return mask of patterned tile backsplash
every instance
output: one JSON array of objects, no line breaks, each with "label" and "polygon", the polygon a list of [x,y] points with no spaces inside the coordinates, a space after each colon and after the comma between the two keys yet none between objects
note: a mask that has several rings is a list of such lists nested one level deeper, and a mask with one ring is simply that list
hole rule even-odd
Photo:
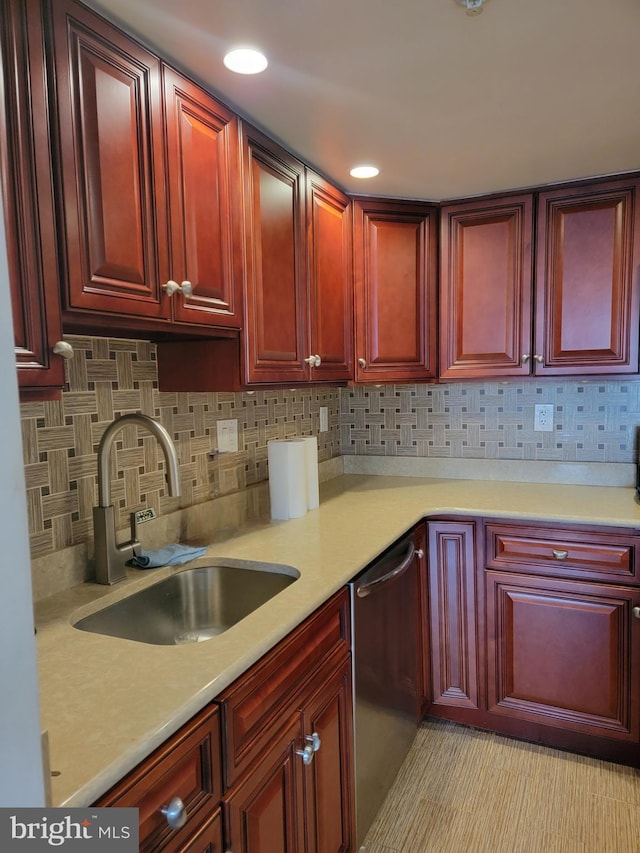
[{"label": "patterned tile backsplash", "polygon": [[[180,499],[167,496],[162,455],[154,438],[129,426],[117,439],[111,463],[113,502],[118,510],[119,527],[127,527],[130,512],[151,506],[161,514],[241,490],[267,479],[267,443],[269,439],[318,434],[320,462],[344,454],[379,456],[594,462],[634,462],[636,455],[636,429],[640,421],[640,381],[567,381],[515,382],[273,390],[239,393],[171,393],[158,391],[155,345],[146,341],[69,336],[76,355],[67,364],[67,388],[60,401],[22,404],[21,416],[32,557],[39,557],[92,539],[92,509],[97,501],[97,447],[106,426],[119,414],[138,410],[159,418],[175,439],[179,457],[182,492]],[[217,420],[238,419],[239,452],[209,456],[217,446]],[[533,431],[534,406],[537,402],[554,406],[554,429],[550,432]],[[329,407],[329,432],[319,433],[319,406]]]},{"label": "patterned tile backsplash", "polygon": [[[235,492],[267,479],[267,443],[270,439],[317,434],[320,462],[339,455],[338,389],[259,390],[253,393],[177,393],[157,391],[156,345],[144,341],[68,336],[76,354],[67,364],[67,388],[58,402],[24,403],[21,408],[22,433],[31,549],[33,558],[93,539],[92,508],[97,502],[97,446],[107,425],[119,414],[137,411],[159,418],[175,440],[179,458],[182,496],[172,499],[165,488],[164,460],[154,438],[135,427],[127,427],[117,438],[111,460],[111,498],[118,511],[118,527],[128,527],[130,512],[153,506],[160,514]],[[217,420],[238,419],[238,451],[210,458],[209,452],[217,448]],[[319,406],[329,407],[329,431],[319,433]]]},{"label": "patterned tile backsplash", "polygon": [[[514,382],[364,387],[342,389],[340,399],[341,453],[356,455],[550,461],[579,462],[634,462],[636,457],[637,426],[640,422],[640,381],[561,381],[546,379],[539,382]],[[551,404],[554,410],[553,431],[534,431],[535,404]]]}]

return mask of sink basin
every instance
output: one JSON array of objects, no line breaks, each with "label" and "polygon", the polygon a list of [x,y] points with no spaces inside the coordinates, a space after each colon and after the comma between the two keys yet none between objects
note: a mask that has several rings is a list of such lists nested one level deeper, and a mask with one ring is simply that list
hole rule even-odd
[{"label": "sink basin", "polygon": [[235,560],[216,561],[210,564],[181,571],[94,613],[79,620],[73,626],[81,630],[156,645],[177,645],[208,640],[230,628],[295,581],[300,573],[290,566]]}]

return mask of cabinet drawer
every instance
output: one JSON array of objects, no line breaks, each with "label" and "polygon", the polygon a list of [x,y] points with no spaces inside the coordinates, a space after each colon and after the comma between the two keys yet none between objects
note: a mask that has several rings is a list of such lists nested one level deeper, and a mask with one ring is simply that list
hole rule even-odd
[{"label": "cabinet drawer", "polygon": [[346,589],[338,593],[298,628],[289,634],[277,647],[262,658],[220,696],[225,734],[225,782],[228,787],[260,754],[264,746],[261,736],[266,728],[279,718],[284,718],[285,713],[310,676],[315,673],[320,665],[334,655],[348,652],[350,648],[350,630],[348,594]]},{"label": "cabinet drawer", "polygon": [[[139,809],[140,832],[139,837],[140,851],[180,851],[197,826],[213,813],[221,798],[221,746],[219,709],[215,706],[209,706],[139,765],[95,804],[101,807],[135,807]],[[186,824],[178,830],[171,829],[159,809],[169,804],[174,797],[180,797],[188,815]]]},{"label": "cabinet drawer", "polygon": [[488,568],[548,575],[630,583],[638,583],[637,539],[625,531],[613,533],[605,531],[594,532],[590,530],[515,525],[486,524],[486,555]]}]

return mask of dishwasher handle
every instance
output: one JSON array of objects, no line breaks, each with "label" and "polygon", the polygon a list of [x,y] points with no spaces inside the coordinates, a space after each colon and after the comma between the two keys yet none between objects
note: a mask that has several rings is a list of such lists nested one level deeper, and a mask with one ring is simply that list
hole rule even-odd
[{"label": "dishwasher handle", "polygon": [[360,598],[366,597],[377,590],[376,589],[400,575],[408,569],[416,556],[420,557],[424,556],[421,548],[416,551],[414,543],[410,542],[407,552],[401,562],[390,571],[372,581],[363,583],[355,586],[356,595]]}]

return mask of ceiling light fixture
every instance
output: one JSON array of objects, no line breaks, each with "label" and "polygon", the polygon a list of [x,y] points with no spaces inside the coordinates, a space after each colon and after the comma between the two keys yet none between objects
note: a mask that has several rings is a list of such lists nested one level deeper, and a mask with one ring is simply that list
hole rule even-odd
[{"label": "ceiling light fixture", "polygon": [[260,73],[267,68],[268,62],[265,56],[261,52],[254,49],[245,47],[232,50],[226,54],[223,60],[225,66],[230,70],[236,73],[249,75]]},{"label": "ceiling light fixture", "polygon": [[354,167],[350,171],[350,175],[353,177],[363,179],[371,178],[376,176],[379,174],[379,170],[377,167],[370,165],[362,165]]},{"label": "ceiling light fixture", "polygon": [[466,10],[466,14],[469,16],[474,16],[478,15],[483,11],[483,7],[485,0],[457,0]]}]

